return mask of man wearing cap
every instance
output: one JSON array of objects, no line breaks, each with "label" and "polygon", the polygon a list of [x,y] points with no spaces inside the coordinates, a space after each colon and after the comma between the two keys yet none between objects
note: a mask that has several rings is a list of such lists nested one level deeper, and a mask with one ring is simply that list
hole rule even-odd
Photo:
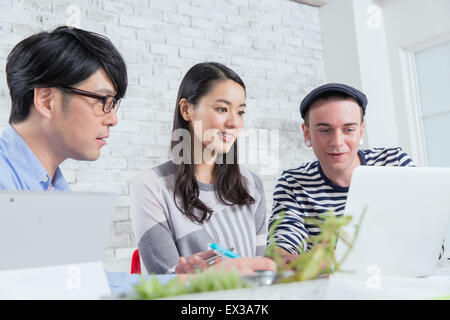
[{"label": "man wearing cap", "polygon": [[360,165],[375,166],[415,166],[409,157],[400,147],[384,148],[360,149],[365,126],[364,117],[367,104],[367,98],[362,92],[345,84],[329,83],[315,89],[304,98],[300,107],[300,112],[303,119],[302,129],[306,147],[311,147],[318,160],[302,164],[296,168],[283,171],[277,182],[273,197],[272,215],[269,222],[269,226],[284,214],[274,233],[274,239],[283,258],[288,261],[304,250],[308,252],[311,248],[309,237],[320,234],[321,230],[312,224],[305,223],[305,218],[318,219],[318,215],[333,209],[337,215],[342,215],[345,207],[348,190],[353,170]]}]

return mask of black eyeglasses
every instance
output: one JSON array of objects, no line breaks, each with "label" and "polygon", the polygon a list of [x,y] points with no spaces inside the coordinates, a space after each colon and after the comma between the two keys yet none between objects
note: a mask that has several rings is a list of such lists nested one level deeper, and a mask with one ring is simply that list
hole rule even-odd
[{"label": "black eyeglasses", "polygon": [[66,86],[61,86],[57,87],[64,91],[71,94],[75,94],[84,96],[100,100],[103,103],[102,108],[103,112],[107,114],[111,112],[113,109],[115,113],[116,113],[119,107],[121,99],[110,95],[106,95],[104,96],[94,93],[87,91],[74,88]]}]

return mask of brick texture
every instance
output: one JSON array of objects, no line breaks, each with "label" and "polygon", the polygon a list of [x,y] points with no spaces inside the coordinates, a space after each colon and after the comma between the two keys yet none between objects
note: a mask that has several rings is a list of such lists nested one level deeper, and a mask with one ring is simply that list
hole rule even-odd
[{"label": "brick texture", "polygon": [[132,251],[137,247],[129,216],[130,183],[139,173],[167,160],[174,107],[178,86],[183,76],[191,66],[198,62],[217,61],[229,66],[241,76],[247,86],[247,113],[241,144],[241,162],[261,176],[265,186],[268,214],[270,210],[275,182],[281,170],[297,166],[312,158],[312,152],[304,147],[300,129],[299,102],[310,89],[324,82],[324,72],[318,8],[286,0],[178,0],[124,0],[120,1],[104,0],[57,1],[35,0],[0,0],[1,7],[0,16],[0,131],[6,126],[10,110],[10,102],[5,73],[6,56],[16,43],[35,32],[52,29],[60,24],[73,23],[82,28],[104,34],[110,38],[123,55],[128,66],[130,86],[118,112],[119,124],[111,130],[109,142],[97,162],[79,162],[69,159],[62,164],[62,170],[74,191],[106,191],[116,193],[118,197],[104,258],[105,267],[111,271],[129,271]]}]

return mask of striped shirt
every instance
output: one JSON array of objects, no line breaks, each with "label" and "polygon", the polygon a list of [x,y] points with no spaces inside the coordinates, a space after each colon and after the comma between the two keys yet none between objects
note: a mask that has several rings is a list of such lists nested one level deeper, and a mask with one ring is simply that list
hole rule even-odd
[{"label": "striped shirt", "polygon": [[[179,256],[187,257],[195,253],[209,250],[208,243],[218,243],[224,247],[231,248],[243,257],[252,257],[264,255],[266,245],[267,233],[266,214],[263,185],[260,179],[250,171],[241,167],[240,171],[244,178],[248,192],[256,202],[249,205],[229,205],[223,204],[218,200],[214,184],[206,184],[199,181],[199,199],[206,205],[214,211],[210,219],[202,224],[194,222],[179,210],[174,200],[174,193],[176,173],[176,166],[171,160],[138,176],[132,185],[131,200],[131,216],[141,258],[147,272],[161,274],[174,272],[174,267],[178,265]],[[181,201],[177,196],[177,202],[181,207]]]},{"label": "striped shirt", "polygon": [[[336,185],[326,177],[318,160],[304,164],[297,168],[283,171],[274,190],[272,213],[269,223],[269,228],[272,223],[280,218],[280,214],[284,211],[284,217],[276,229],[273,236],[277,245],[289,252],[299,254],[303,249],[310,250],[312,245],[308,241],[308,237],[319,235],[321,231],[316,225],[305,223],[304,218],[310,218],[312,222],[321,214],[331,210],[338,216],[342,215],[344,211],[349,188]],[[376,148],[358,151],[362,165],[371,166],[415,166],[409,156],[399,148]]]}]

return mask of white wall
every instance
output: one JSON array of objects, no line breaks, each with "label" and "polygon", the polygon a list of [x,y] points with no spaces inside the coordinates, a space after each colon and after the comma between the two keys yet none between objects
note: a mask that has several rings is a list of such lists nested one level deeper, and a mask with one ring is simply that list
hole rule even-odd
[{"label": "white wall", "polygon": [[335,0],[320,8],[320,12],[324,53],[325,75],[328,82],[342,82],[353,86],[365,93],[368,99],[368,103],[365,120],[366,124],[365,144],[371,147],[392,146],[398,146],[397,128],[390,83],[390,72],[387,52],[384,27],[382,21],[381,11],[378,6],[378,2],[373,0]]},{"label": "white wall", "polygon": [[[0,0],[0,122],[0,132],[7,125],[10,109],[9,93],[4,72],[7,54],[17,42],[40,30],[50,30],[74,17],[74,13],[79,12],[80,27],[107,35],[123,55],[129,70],[129,88],[119,110],[119,124],[111,130],[109,142],[99,160],[95,162],[66,161],[62,167],[64,175],[74,190],[91,191],[113,191],[119,196],[104,261],[109,271],[129,271],[131,255],[136,243],[129,217],[129,183],[141,172],[167,160],[176,94],[183,75],[196,63],[206,61],[218,61],[234,69],[243,79],[247,87],[247,108],[245,128],[267,129],[266,134],[278,133],[279,143],[273,152],[264,149],[264,145],[255,147],[258,162],[251,166],[263,178],[269,214],[275,182],[282,169],[295,167],[312,158],[312,153],[304,147],[300,127],[301,120],[298,109],[301,98],[311,89],[324,82],[324,77],[319,17],[317,8],[285,0],[122,0],[118,1],[100,0],[64,0],[53,1],[31,0]],[[269,164],[274,170],[262,171]]]},{"label": "white wall", "polygon": [[328,82],[341,82],[361,89],[360,66],[359,57],[357,49],[357,41],[352,1],[331,1],[326,5],[320,8],[320,18],[324,60],[325,76]]},{"label": "white wall", "polygon": [[[385,17],[386,32],[391,69],[394,98],[396,108],[398,132],[400,141],[411,151],[411,155],[416,158],[416,162],[422,166],[425,162],[425,150],[423,144],[423,132],[418,117],[418,109],[420,105],[411,84],[414,76],[408,69],[408,55],[419,49],[423,49],[450,40],[450,1],[446,0],[383,0],[382,5]],[[450,258],[450,225],[446,239],[446,256]]]},{"label": "white wall", "polygon": [[[324,54],[325,74],[327,81],[347,82],[362,90],[367,94],[369,102],[367,113],[367,143],[370,147],[391,145],[395,143],[403,147],[417,165],[424,165],[424,147],[422,142],[423,134],[418,115],[419,102],[415,90],[414,60],[409,59],[415,51],[450,40],[450,0],[332,0],[330,3],[320,8],[320,13]],[[447,237],[447,248],[450,241],[450,227]],[[381,10],[377,14],[374,10],[373,4]],[[450,257],[450,250],[446,250],[446,255]]]},{"label": "white wall", "polygon": [[418,164],[424,164],[424,156],[421,144],[421,129],[418,125],[414,116],[415,93],[410,91],[409,81],[415,79],[408,79],[408,73],[407,56],[409,52],[413,52],[416,48],[424,48],[443,37],[450,37],[450,1],[446,0],[383,0],[382,5],[384,15],[389,61],[391,68],[393,95],[399,138],[400,143],[410,151],[411,155]]},{"label": "white wall", "polygon": [[[327,81],[345,82],[365,91],[369,101],[366,120],[367,126],[366,144],[370,146],[381,146],[398,145],[403,147],[418,165],[424,165],[424,148],[421,141],[422,130],[417,121],[416,106],[417,98],[412,89],[414,82],[414,74],[408,75],[409,67],[413,67],[408,59],[408,53],[433,43],[438,43],[440,39],[449,39],[450,31],[450,1],[446,0],[331,0],[328,4],[320,8],[320,13],[324,53],[325,75]],[[378,13],[373,9],[377,7],[380,9]]]}]

